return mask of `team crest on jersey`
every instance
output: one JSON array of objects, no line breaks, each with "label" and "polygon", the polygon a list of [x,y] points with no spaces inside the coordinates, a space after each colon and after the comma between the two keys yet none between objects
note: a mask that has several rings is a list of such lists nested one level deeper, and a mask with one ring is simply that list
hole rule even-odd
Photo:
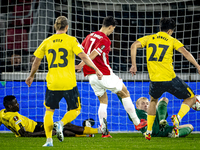
[{"label": "team crest on jersey", "polygon": [[102,45],[101,48],[102,51],[105,47],[105,45]]},{"label": "team crest on jersey", "polygon": [[19,119],[16,115],[14,118],[13,116],[14,121],[17,121]]}]

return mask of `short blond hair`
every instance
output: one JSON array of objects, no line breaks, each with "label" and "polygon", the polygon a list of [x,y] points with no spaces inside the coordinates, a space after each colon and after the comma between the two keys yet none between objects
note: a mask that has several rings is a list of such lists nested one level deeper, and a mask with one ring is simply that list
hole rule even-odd
[{"label": "short blond hair", "polygon": [[142,100],[146,100],[147,99],[148,101],[148,98],[144,97],[141,97],[137,99],[136,104],[137,105],[139,105],[139,102]]},{"label": "short blond hair", "polygon": [[59,16],[56,20],[54,26],[55,30],[64,30],[65,28],[68,24],[68,19],[64,16]]}]

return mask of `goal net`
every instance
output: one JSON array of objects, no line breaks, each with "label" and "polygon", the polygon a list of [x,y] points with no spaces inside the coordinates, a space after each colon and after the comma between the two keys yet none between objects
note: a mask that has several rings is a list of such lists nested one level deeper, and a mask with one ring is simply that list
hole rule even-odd
[{"label": "goal net", "polygon": [[[122,78],[130,93],[134,106],[137,99],[142,96],[149,98],[149,79],[147,69],[145,54],[146,48],[138,49],[137,54],[137,67],[138,71],[136,75],[132,77],[129,71],[131,65],[130,52],[130,45],[139,38],[143,36],[155,33],[159,31],[159,21],[161,17],[169,17],[174,19],[177,25],[176,29],[172,36],[176,38],[182,42],[187,50],[190,51],[198,62],[200,58],[199,52],[200,34],[200,5],[198,0],[104,0],[100,1],[96,0],[10,0],[6,1],[0,1],[0,70],[1,74],[0,95],[0,109],[4,109],[3,102],[3,97],[7,95],[15,95],[20,105],[20,113],[36,121],[43,121],[45,110],[43,104],[45,97],[46,84],[45,77],[48,70],[46,60],[46,58],[43,59],[35,78],[34,82],[30,88],[24,82],[30,71],[30,68],[34,59],[33,53],[44,39],[55,33],[53,26],[55,19],[61,15],[65,16],[70,20],[68,34],[76,37],[80,44],[88,34],[100,29],[104,17],[108,16],[112,16],[119,22],[115,29],[114,33],[109,36],[112,42],[109,60],[113,70],[118,76]],[[96,121],[94,127],[98,127],[99,123],[98,116],[98,112],[99,102],[88,82],[88,78],[83,77],[83,73],[77,73],[77,84],[81,96],[82,108],[81,113],[72,123],[80,126],[86,118],[92,118]],[[134,125],[129,119],[122,105],[117,96],[109,91],[107,91],[108,95],[108,129],[112,132],[124,132],[135,131]],[[178,52],[174,52],[173,63],[176,74],[188,84],[196,94],[200,94],[200,77],[195,67],[191,64]],[[183,119],[181,124],[192,124],[194,127],[194,131],[200,131],[200,113],[191,109],[187,115]],[[168,121],[171,126],[170,116],[177,113],[181,105],[182,101],[168,93],[162,94],[169,99],[168,110]],[[56,110],[54,114],[54,121],[60,120],[66,112],[67,108],[65,101],[62,99],[60,103],[60,109]],[[0,131],[7,131],[6,126],[0,125]],[[80,58],[76,58],[76,65],[80,62]]]}]

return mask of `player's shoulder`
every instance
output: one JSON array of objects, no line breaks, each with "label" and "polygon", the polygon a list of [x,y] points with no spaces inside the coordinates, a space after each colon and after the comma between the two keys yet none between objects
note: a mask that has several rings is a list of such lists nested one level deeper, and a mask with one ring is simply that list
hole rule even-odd
[{"label": "player's shoulder", "polygon": [[100,40],[105,39],[109,39],[104,33],[100,31],[97,31],[92,33],[89,35],[95,37]]},{"label": "player's shoulder", "polygon": [[64,38],[68,39],[66,40],[72,42],[76,42],[77,40],[77,38],[73,36],[66,34],[64,34],[63,37]]},{"label": "player's shoulder", "polygon": [[5,109],[1,109],[0,112],[0,116],[2,116],[3,112],[4,114]]}]

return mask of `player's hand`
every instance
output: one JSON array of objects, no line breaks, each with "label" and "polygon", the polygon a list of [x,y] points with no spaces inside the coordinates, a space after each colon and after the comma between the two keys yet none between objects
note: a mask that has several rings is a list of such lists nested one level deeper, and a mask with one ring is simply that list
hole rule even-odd
[{"label": "player's hand", "polygon": [[75,65],[75,68],[76,72],[80,73],[82,71],[82,67],[79,66],[81,65]]},{"label": "player's hand", "polygon": [[25,81],[25,82],[28,86],[29,87],[30,87],[34,79],[34,77],[30,77],[30,75]]},{"label": "player's hand", "polygon": [[102,72],[98,70],[97,69],[96,74],[99,80],[101,80],[103,76]]},{"label": "player's hand", "polygon": [[131,70],[129,70],[133,77],[134,74],[135,76],[137,71],[137,66],[136,65],[132,65],[130,69]]}]

